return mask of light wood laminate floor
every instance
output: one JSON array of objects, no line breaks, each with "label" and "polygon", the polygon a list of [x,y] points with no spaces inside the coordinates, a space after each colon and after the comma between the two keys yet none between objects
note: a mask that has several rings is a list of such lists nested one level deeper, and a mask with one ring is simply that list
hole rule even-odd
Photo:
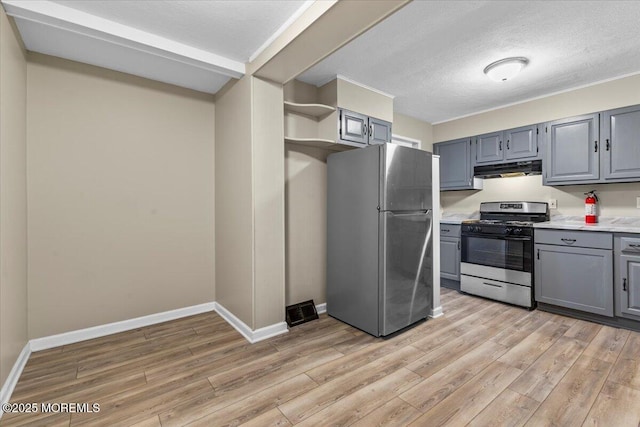
[{"label": "light wood laminate floor", "polygon": [[215,313],[204,314],[32,354],[14,392],[11,402],[99,403],[99,413],[5,414],[0,421],[1,426],[28,425],[74,426],[78,425],[193,426],[243,425],[248,426],[373,426],[377,425],[416,426],[539,426],[638,426],[640,421],[640,334],[543,312],[525,310],[443,289],[442,298],[445,316],[432,319],[389,339],[377,339],[323,314],[320,319],[292,328],[289,333],[251,346]]}]

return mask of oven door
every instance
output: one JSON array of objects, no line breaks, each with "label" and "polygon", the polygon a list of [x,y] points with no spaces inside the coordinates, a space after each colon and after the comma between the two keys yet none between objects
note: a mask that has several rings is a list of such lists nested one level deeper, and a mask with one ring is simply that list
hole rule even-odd
[{"label": "oven door", "polygon": [[520,237],[467,234],[462,233],[461,258],[462,263],[491,267],[528,273],[532,272],[532,240],[530,236]]}]

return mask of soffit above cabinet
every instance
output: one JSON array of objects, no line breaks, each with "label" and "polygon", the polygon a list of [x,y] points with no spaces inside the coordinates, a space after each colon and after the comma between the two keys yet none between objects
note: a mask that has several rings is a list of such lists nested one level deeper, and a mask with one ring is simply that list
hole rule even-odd
[{"label": "soffit above cabinet", "polygon": [[119,71],[203,92],[214,94],[232,78],[241,78],[245,73],[245,64],[254,58],[279,34],[312,3],[301,0],[283,1],[143,1],[33,1],[3,0],[2,3],[8,15],[13,17],[27,49],[33,51]]}]

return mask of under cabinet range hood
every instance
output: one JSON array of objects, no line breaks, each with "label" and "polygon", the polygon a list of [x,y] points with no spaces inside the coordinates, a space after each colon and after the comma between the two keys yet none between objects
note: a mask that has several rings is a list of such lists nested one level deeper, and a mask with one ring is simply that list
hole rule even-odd
[{"label": "under cabinet range hood", "polygon": [[508,177],[532,175],[541,175],[542,171],[542,160],[533,160],[535,161],[514,162],[492,165],[474,166],[474,177],[483,178],[493,178]]}]

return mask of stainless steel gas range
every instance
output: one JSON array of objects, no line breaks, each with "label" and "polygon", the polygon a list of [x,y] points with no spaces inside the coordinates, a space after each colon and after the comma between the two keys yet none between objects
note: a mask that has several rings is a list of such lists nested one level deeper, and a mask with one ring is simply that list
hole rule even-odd
[{"label": "stainless steel gas range", "polygon": [[529,308],[534,308],[533,289],[533,223],[549,220],[549,212],[547,203],[537,202],[513,202],[489,202],[481,203],[479,220],[463,221],[461,229],[461,291]]}]

